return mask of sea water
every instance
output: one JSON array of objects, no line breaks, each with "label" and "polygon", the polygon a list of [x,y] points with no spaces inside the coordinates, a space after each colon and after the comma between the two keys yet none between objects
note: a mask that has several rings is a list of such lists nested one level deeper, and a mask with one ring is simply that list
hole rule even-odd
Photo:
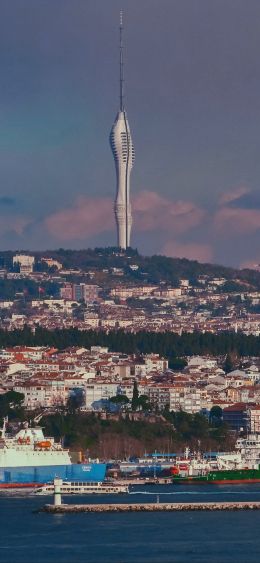
[{"label": "sea water", "polygon": [[[50,497],[30,496],[26,495],[15,496],[8,494],[0,495],[0,563],[173,563],[207,562],[214,563],[260,563],[260,511],[216,512],[121,513],[92,513],[55,515],[34,512],[47,502],[53,502]],[[219,486],[215,485],[189,486],[135,487],[130,496],[126,495],[93,495],[63,497],[63,501],[68,503],[137,502],[156,502],[158,493],[160,502],[239,501],[260,500],[260,484],[244,486]]]}]

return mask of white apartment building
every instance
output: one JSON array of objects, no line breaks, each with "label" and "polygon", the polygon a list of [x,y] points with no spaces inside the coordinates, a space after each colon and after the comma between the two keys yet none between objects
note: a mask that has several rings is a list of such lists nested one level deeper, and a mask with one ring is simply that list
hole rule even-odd
[{"label": "white apartment building", "polygon": [[66,404],[69,394],[66,390],[64,381],[59,381],[51,380],[53,381],[31,382],[25,383],[22,385],[18,385],[14,387],[14,391],[24,394],[24,399],[23,404],[25,408],[32,410],[41,407],[50,407],[62,405]]},{"label": "white apartment building", "polygon": [[95,382],[85,383],[85,406],[86,410],[100,410],[102,407],[102,403],[103,403],[113,396],[117,395],[119,388],[119,384],[117,383],[105,381]]},{"label": "white apartment building", "polygon": [[168,360],[162,358],[157,354],[153,354],[149,355],[146,355],[140,362],[135,360],[134,365],[135,375],[140,376],[144,376],[148,373],[152,371],[163,372],[167,370],[168,368]]},{"label": "white apartment building", "polygon": [[170,386],[168,385],[162,386],[164,385],[153,385],[155,386],[150,385],[143,388],[143,392],[140,394],[144,394],[148,396],[151,405],[156,407],[161,411],[163,410],[170,405]]},{"label": "white apartment building", "polygon": [[170,392],[169,409],[172,411],[179,411],[181,410],[192,414],[200,411],[203,406],[203,401],[200,389],[183,388],[183,389],[174,388],[170,388]]},{"label": "white apartment building", "polygon": [[260,433],[260,405],[254,405],[247,410],[248,424],[248,428],[250,432],[255,433]]},{"label": "white apartment building", "polygon": [[21,270],[23,269],[28,273],[32,272],[35,261],[35,260],[34,256],[27,255],[21,254],[15,254],[13,258],[13,265],[18,264],[19,264]]},{"label": "white apartment building", "polygon": [[[112,397],[118,395],[126,395],[131,402],[133,394],[133,382],[126,383],[122,383],[107,381],[101,381],[93,381],[85,384],[85,406],[86,410],[101,410],[104,406],[106,402]],[[139,386],[139,395],[144,393],[143,387]]]}]

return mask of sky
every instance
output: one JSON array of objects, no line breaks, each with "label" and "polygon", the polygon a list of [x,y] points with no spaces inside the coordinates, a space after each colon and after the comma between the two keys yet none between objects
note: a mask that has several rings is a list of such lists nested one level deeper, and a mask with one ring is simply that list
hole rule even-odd
[{"label": "sky", "polygon": [[109,134],[119,106],[118,62],[119,24],[120,8],[124,13],[126,107],[136,154],[131,180],[131,196],[133,212],[133,229],[131,245],[145,255],[162,254],[242,267],[260,263],[260,0],[64,0],[0,0],[0,249],[30,249],[79,248],[116,245],[116,233],[113,209],[116,186],[114,163],[109,144]]}]

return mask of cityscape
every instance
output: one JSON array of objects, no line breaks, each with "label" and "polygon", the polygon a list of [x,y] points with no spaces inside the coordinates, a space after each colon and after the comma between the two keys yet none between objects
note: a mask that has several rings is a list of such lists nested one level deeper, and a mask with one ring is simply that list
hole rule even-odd
[{"label": "cityscape", "polygon": [[248,7],[242,0],[183,2],[164,0],[160,6],[153,0],[87,3],[28,1],[22,10],[18,0],[10,7],[3,7],[0,106],[2,113],[2,143],[0,147],[0,519],[1,526],[0,559],[4,563],[84,563],[197,563],[211,559],[212,563],[257,563],[260,553],[258,532],[260,468],[260,298],[259,111],[260,77],[258,60],[260,8],[255,0]]},{"label": "cityscape", "polygon": [[[125,254],[115,249],[98,249],[90,254],[86,251],[81,261],[89,261],[89,266],[67,267],[68,259],[64,253],[45,253],[29,254],[1,253],[0,286],[3,295],[0,301],[0,328],[9,331],[29,327],[33,330],[39,326],[51,330],[75,327],[80,330],[112,331],[120,329],[135,333],[140,331],[159,332],[169,331],[177,334],[199,332],[219,333],[232,331],[237,334],[260,336],[260,272],[247,270],[240,271],[210,266],[205,268],[201,265],[186,261],[180,262],[165,258],[157,263],[151,259],[144,259],[131,249]],[[164,272],[165,266],[174,270],[172,281],[169,274]],[[76,251],[71,259],[75,263]],[[151,272],[144,272],[147,266]]]}]

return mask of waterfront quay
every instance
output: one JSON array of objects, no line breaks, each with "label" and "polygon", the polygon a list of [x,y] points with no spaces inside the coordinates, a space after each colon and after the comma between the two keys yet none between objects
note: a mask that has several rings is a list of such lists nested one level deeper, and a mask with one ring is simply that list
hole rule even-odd
[{"label": "waterfront quay", "polygon": [[227,511],[250,510],[260,510],[260,502],[253,502],[213,502],[177,503],[146,503],[124,504],[62,504],[58,505],[52,504],[45,504],[39,511],[51,514],[78,513],[83,513],[120,512],[165,512],[188,511]]}]

